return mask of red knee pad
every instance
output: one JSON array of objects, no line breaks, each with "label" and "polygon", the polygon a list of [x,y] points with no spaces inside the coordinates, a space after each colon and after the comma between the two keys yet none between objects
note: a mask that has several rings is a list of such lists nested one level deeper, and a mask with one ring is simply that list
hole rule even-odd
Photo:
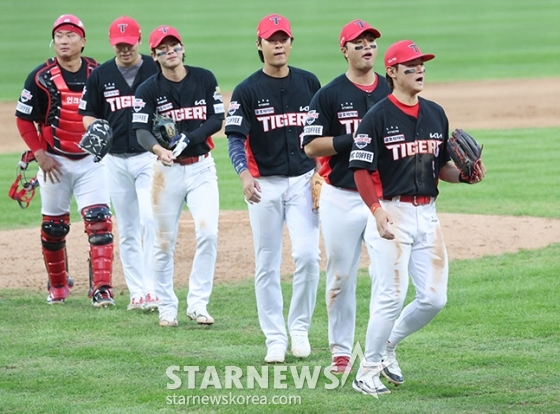
[{"label": "red knee pad", "polygon": [[82,216],[84,220],[85,230],[88,236],[90,247],[89,267],[90,269],[90,287],[89,296],[91,297],[99,287],[104,287],[111,288],[112,278],[113,246],[112,221],[112,216],[109,207],[105,205],[94,205],[82,209]]},{"label": "red knee pad", "polygon": [[70,213],[59,216],[53,216],[43,215],[43,219],[41,227],[41,232],[42,252],[49,280],[49,289],[54,299],[65,299],[68,295],[68,270],[65,239],[70,229]]}]

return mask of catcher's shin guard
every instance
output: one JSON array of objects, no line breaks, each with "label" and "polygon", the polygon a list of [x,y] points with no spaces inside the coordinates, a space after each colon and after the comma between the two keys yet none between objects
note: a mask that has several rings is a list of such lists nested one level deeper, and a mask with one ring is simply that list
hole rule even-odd
[{"label": "catcher's shin guard", "polygon": [[43,215],[43,219],[41,227],[41,235],[42,251],[46,269],[48,274],[48,287],[52,301],[62,301],[68,297],[70,284],[69,282],[65,239],[70,229],[70,213],[59,216],[51,216]]},{"label": "catcher's shin guard", "polygon": [[110,293],[111,297],[113,296],[111,288],[112,276],[113,248],[113,241],[111,213],[109,207],[105,205],[95,205],[87,207],[82,210],[82,214],[85,225],[85,231],[88,235],[90,246],[89,262],[90,280],[90,288],[88,296],[92,297],[98,288],[106,287]]}]

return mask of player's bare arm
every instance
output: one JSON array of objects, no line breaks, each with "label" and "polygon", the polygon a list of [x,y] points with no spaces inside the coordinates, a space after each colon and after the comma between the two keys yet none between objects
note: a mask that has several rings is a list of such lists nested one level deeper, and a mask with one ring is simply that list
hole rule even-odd
[{"label": "player's bare arm", "polygon": [[311,158],[325,156],[329,156],[337,154],[337,152],[334,148],[333,143],[333,136],[325,136],[323,137],[317,137],[312,141],[304,145],[304,150],[307,156]]},{"label": "player's bare arm", "polygon": [[92,122],[96,120],[97,119],[96,117],[84,115],[83,118],[83,124],[85,129],[87,130]]}]

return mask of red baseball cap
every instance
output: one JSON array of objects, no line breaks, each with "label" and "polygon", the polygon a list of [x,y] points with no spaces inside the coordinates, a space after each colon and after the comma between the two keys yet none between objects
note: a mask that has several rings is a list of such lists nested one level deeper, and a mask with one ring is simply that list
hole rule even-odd
[{"label": "red baseball cap", "polygon": [[162,25],[153,30],[150,35],[149,41],[149,45],[150,49],[154,49],[158,47],[166,37],[172,37],[178,40],[182,44],[181,36],[180,36],[178,31],[174,28],[170,26]]},{"label": "red baseball cap", "polygon": [[366,22],[362,20],[357,19],[350,22],[345,25],[342,29],[339,40],[340,40],[340,47],[343,47],[346,42],[351,41],[355,39],[365,32],[370,32],[374,35],[376,39],[381,37],[381,33],[376,29],[372,27]]},{"label": "red baseball cap", "polygon": [[61,30],[65,30],[77,33],[80,37],[85,38],[85,29],[83,24],[79,18],[73,15],[69,14],[65,14],[57,18],[53,24],[52,33],[53,40],[55,32]]},{"label": "red baseball cap", "polygon": [[258,25],[257,30],[257,38],[269,39],[275,32],[281,31],[287,34],[291,38],[293,37],[291,30],[290,23],[287,18],[277,14],[271,14],[261,19]]},{"label": "red baseball cap", "polygon": [[389,67],[416,59],[421,57],[425,62],[435,58],[435,54],[422,54],[418,46],[412,40],[402,40],[391,45],[386,52],[384,58],[385,67]]},{"label": "red baseball cap", "polygon": [[109,37],[111,46],[114,46],[118,44],[122,43],[130,45],[134,45],[140,40],[141,34],[141,30],[138,22],[131,18],[126,16],[122,16],[113,21],[110,26],[109,31]]}]

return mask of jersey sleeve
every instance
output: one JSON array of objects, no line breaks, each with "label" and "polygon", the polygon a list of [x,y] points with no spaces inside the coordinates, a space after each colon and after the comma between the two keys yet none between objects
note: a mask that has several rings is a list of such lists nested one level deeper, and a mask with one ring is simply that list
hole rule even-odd
[{"label": "jersey sleeve", "polygon": [[31,121],[38,122],[43,118],[45,109],[48,98],[42,90],[37,85],[35,79],[38,70],[35,70],[30,73],[26,79],[22,90],[17,102],[15,115],[19,118]]},{"label": "jersey sleeve", "polygon": [[155,108],[154,104],[157,100],[152,96],[153,92],[154,82],[146,81],[138,87],[137,91],[136,91],[133,103],[132,126],[133,130],[140,129],[145,129],[151,132],[152,128],[153,119],[155,112]]},{"label": "jersey sleeve", "polygon": [[304,127],[302,143],[304,146],[312,141],[316,138],[324,136],[332,136],[329,126],[332,118],[332,111],[327,101],[327,90],[321,89],[313,97],[309,106],[309,111],[306,118]]},{"label": "jersey sleeve", "polygon": [[79,108],[79,114],[83,116],[91,116],[100,119],[104,118],[102,108],[99,104],[100,100],[99,99],[99,69],[96,69],[88,78],[81,97]]},{"label": "jersey sleeve", "polygon": [[369,171],[373,171],[377,170],[377,163],[379,152],[378,144],[382,137],[382,133],[376,126],[383,125],[381,120],[375,121],[375,111],[369,111],[362,120],[355,134],[349,160],[349,168],[352,170],[364,169]]},{"label": "jersey sleeve", "polygon": [[226,119],[225,131],[226,135],[234,133],[247,137],[251,128],[250,106],[247,89],[243,86],[240,85],[235,88],[230,102]]},{"label": "jersey sleeve", "polygon": [[204,76],[206,110],[206,120],[196,130],[192,131],[187,134],[190,140],[194,143],[198,143],[202,142],[220,130],[223,126],[224,114],[224,107],[222,95],[216,79],[212,72],[205,70],[203,71]]}]

